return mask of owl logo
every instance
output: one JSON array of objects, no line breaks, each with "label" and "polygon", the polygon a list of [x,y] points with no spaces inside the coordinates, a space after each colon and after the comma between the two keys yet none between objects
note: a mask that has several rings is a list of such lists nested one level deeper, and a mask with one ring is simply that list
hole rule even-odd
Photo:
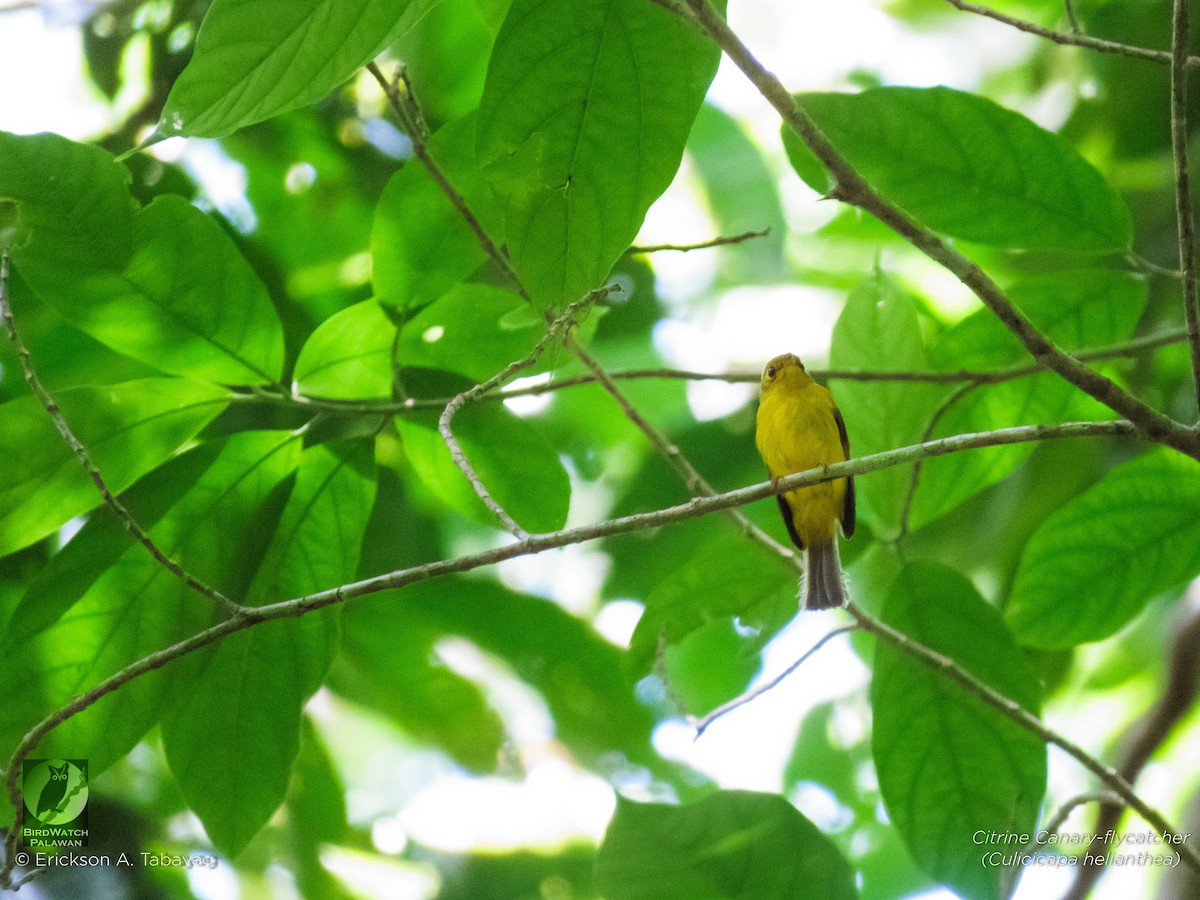
[{"label": "owl logo", "polygon": [[75,821],[85,809],[88,797],[87,765],[85,760],[52,759],[48,760],[27,760],[23,780],[23,792],[25,805],[29,814],[44,826],[65,825]]}]

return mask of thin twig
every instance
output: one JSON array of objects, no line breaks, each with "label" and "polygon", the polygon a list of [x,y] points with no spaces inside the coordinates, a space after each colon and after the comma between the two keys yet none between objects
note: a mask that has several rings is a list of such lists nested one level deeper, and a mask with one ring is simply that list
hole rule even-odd
[{"label": "thin twig", "polygon": [[1108,378],[1092,370],[1053,343],[1014,305],[997,284],[974,262],[931,231],[911,220],[900,209],[883,199],[836,150],[781,82],[762,66],[707,0],[687,0],[688,7],[700,24],[825,166],[836,183],[828,195],[866,211],[964,283],[1023,344],[1033,359],[1130,421],[1150,440],[1170,447],[1200,460],[1200,434],[1157,411]]},{"label": "thin twig", "polygon": [[[810,373],[820,381],[839,380],[862,382],[908,382],[938,384],[973,382],[977,384],[995,384],[1038,374],[1046,370],[1037,364],[1021,364],[995,370],[897,371],[810,369]],[[399,414],[422,409],[443,409],[452,398],[408,398],[398,401],[349,401],[319,398],[254,387],[247,393],[234,395],[233,400],[242,402],[265,401],[344,413]],[[714,373],[658,367],[611,371],[606,375],[614,381],[654,379],[700,381],[708,380],[736,383],[757,384],[761,374],[750,372]],[[1074,356],[1081,361],[1095,361],[1127,357],[1148,350],[1187,341],[1187,331],[1182,329],[1143,337],[1109,347],[1077,352]],[[561,390],[598,383],[596,376],[590,373],[522,387],[491,392],[480,401],[502,401],[517,397],[541,396]]]},{"label": "thin twig", "polygon": [[738,244],[754,238],[765,237],[770,233],[770,227],[755,231],[748,231],[737,235],[720,237],[693,244],[632,245],[625,252],[631,254],[646,254],[664,251],[688,252],[698,250]]},{"label": "thin twig", "polygon": [[[991,19],[1022,31],[1062,45],[1075,46],[1162,64],[1170,64],[1173,56],[1170,52],[1138,47],[1089,36],[1079,32],[1072,18],[1072,27],[1077,29],[1075,33],[1058,32],[965,0],[945,0],[952,6],[962,11]],[[1200,57],[1190,56],[1186,61],[1189,66],[1200,65]]]},{"label": "thin twig", "polygon": [[223,608],[230,615],[236,617],[244,612],[245,608],[214,588],[202,582],[164,553],[110,489],[87,449],[74,434],[59,407],[36,374],[31,355],[18,330],[8,297],[8,249],[4,248],[0,253],[0,314],[3,318],[7,336],[17,355],[27,384],[92,482],[106,506],[113,512],[131,536],[147,550],[153,558],[186,585]]},{"label": "thin twig", "polygon": [[[717,492],[680,450],[676,444],[668,440],[643,417],[619,388],[609,374],[575,341],[569,340],[568,345],[600,385],[615,401],[630,421],[642,432],[653,448],[678,474],[691,496],[715,497]],[[764,547],[785,561],[799,568],[799,557],[793,550],[781,544],[760,528],[751,522],[740,509],[732,508],[726,511],[726,515],[743,535]]]},{"label": "thin twig", "polygon": [[[920,483],[923,467],[923,460],[918,460],[913,467],[909,487],[902,508],[896,542],[902,541],[908,534],[911,512]],[[931,440],[937,425],[945,414],[962,398],[980,387],[980,382],[974,381],[966,384],[950,394],[941,404],[931,417],[922,436],[922,441]]]},{"label": "thin twig", "polygon": [[448,402],[438,420],[438,430],[450,452],[455,464],[468,480],[478,496],[508,531],[520,541],[530,537],[491,495],[463,451],[451,428],[452,419],[463,406],[478,399],[513,377],[518,372],[533,365],[562,330],[573,327],[577,319],[589,306],[619,290],[615,284],[591,292],[573,303],[552,323],[527,357],[510,364],[490,379],[458,394]]},{"label": "thin twig", "polygon": [[399,69],[394,79],[389,81],[375,63],[371,61],[366,68],[378,82],[386,95],[401,127],[412,143],[414,156],[422,163],[438,187],[454,206],[459,215],[472,231],[487,254],[513,283],[522,297],[528,301],[529,297],[506,256],[494,242],[458,191],[428,151],[428,128],[404,69]]},{"label": "thin twig", "polygon": [[1064,9],[1070,28],[1070,34],[1075,35],[1079,35],[1083,34],[1083,29],[1075,12],[1072,0],[1063,0]]},{"label": "thin twig", "polygon": [[[1120,797],[1110,792],[1104,791],[1094,791],[1080,794],[1068,799],[1054,814],[1040,831],[1046,835],[1058,833],[1077,807],[1092,803],[1108,803],[1123,806],[1123,802]],[[1033,841],[1025,849],[1031,850],[1046,841]]]},{"label": "thin twig", "polygon": [[723,704],[701,718],[688,717],[690,723],[695,727],[697,740],[712,723],[729,712],[752,701],[762,694],[772,690],[834,637],[860,629],[859,624],[851,624],[831,630],[781,673],[769,681]]},{"label": "thin twig", "polygon": [[1200,308],[1196,286],[1194,221],[1191,204],[1188,164],[1188,133],[1187,110],[1188,87],[1187,52],[1189,44],[1189,14],[1190,0],[1174,0],[1170,93],[1171,139],[1176,181],[1176,207],[1179,249],[1179,258],[1185,316],[1188,331],[1196,402],[1200,412]]}]

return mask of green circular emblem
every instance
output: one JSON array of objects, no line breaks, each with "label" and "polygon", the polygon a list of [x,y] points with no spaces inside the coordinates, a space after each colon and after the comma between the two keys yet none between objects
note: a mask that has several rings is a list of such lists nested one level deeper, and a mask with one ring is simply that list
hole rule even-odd
[{"label": "green circular emblem", "polygon": [[86,806],[89,792],[86,775],[75,764],[66,760],[44,760],[27,773],[23,783],[24,802],[29,813],[44,825],[66,824],[77,818]]}]

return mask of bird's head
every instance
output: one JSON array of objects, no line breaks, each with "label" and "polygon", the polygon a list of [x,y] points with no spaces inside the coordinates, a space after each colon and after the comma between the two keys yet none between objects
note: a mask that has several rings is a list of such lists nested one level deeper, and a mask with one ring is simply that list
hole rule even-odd
[{"label": "bird's head", "polygon": [[764,369],[761,381],[761,389],[764,394],[775,385],[783,383],[792,383],[811,379],[801,361],[796,355],[788,353],[774,357],[767,364]]}]

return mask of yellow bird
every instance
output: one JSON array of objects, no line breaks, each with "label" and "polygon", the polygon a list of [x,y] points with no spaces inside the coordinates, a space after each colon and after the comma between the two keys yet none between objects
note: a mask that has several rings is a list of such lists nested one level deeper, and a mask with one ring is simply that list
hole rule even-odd
[{"label": "yellow bird", "polygon": [[[772,479],[849,459],[849,444],[845,424],[829,390],[816,383],[797,356],[785,353],[772,359],[765,367],[761,381],[761,399],[757,415],[756,444]],[[803,607],[810,610],[844,606],[847,601],[839,557],[836,531],[839,521],[845,538],[851,537],[855,528],[855,491],[852,477],[806,486],[776,496],[787,530],[794,544],[806,553],[806,575]]]}]

